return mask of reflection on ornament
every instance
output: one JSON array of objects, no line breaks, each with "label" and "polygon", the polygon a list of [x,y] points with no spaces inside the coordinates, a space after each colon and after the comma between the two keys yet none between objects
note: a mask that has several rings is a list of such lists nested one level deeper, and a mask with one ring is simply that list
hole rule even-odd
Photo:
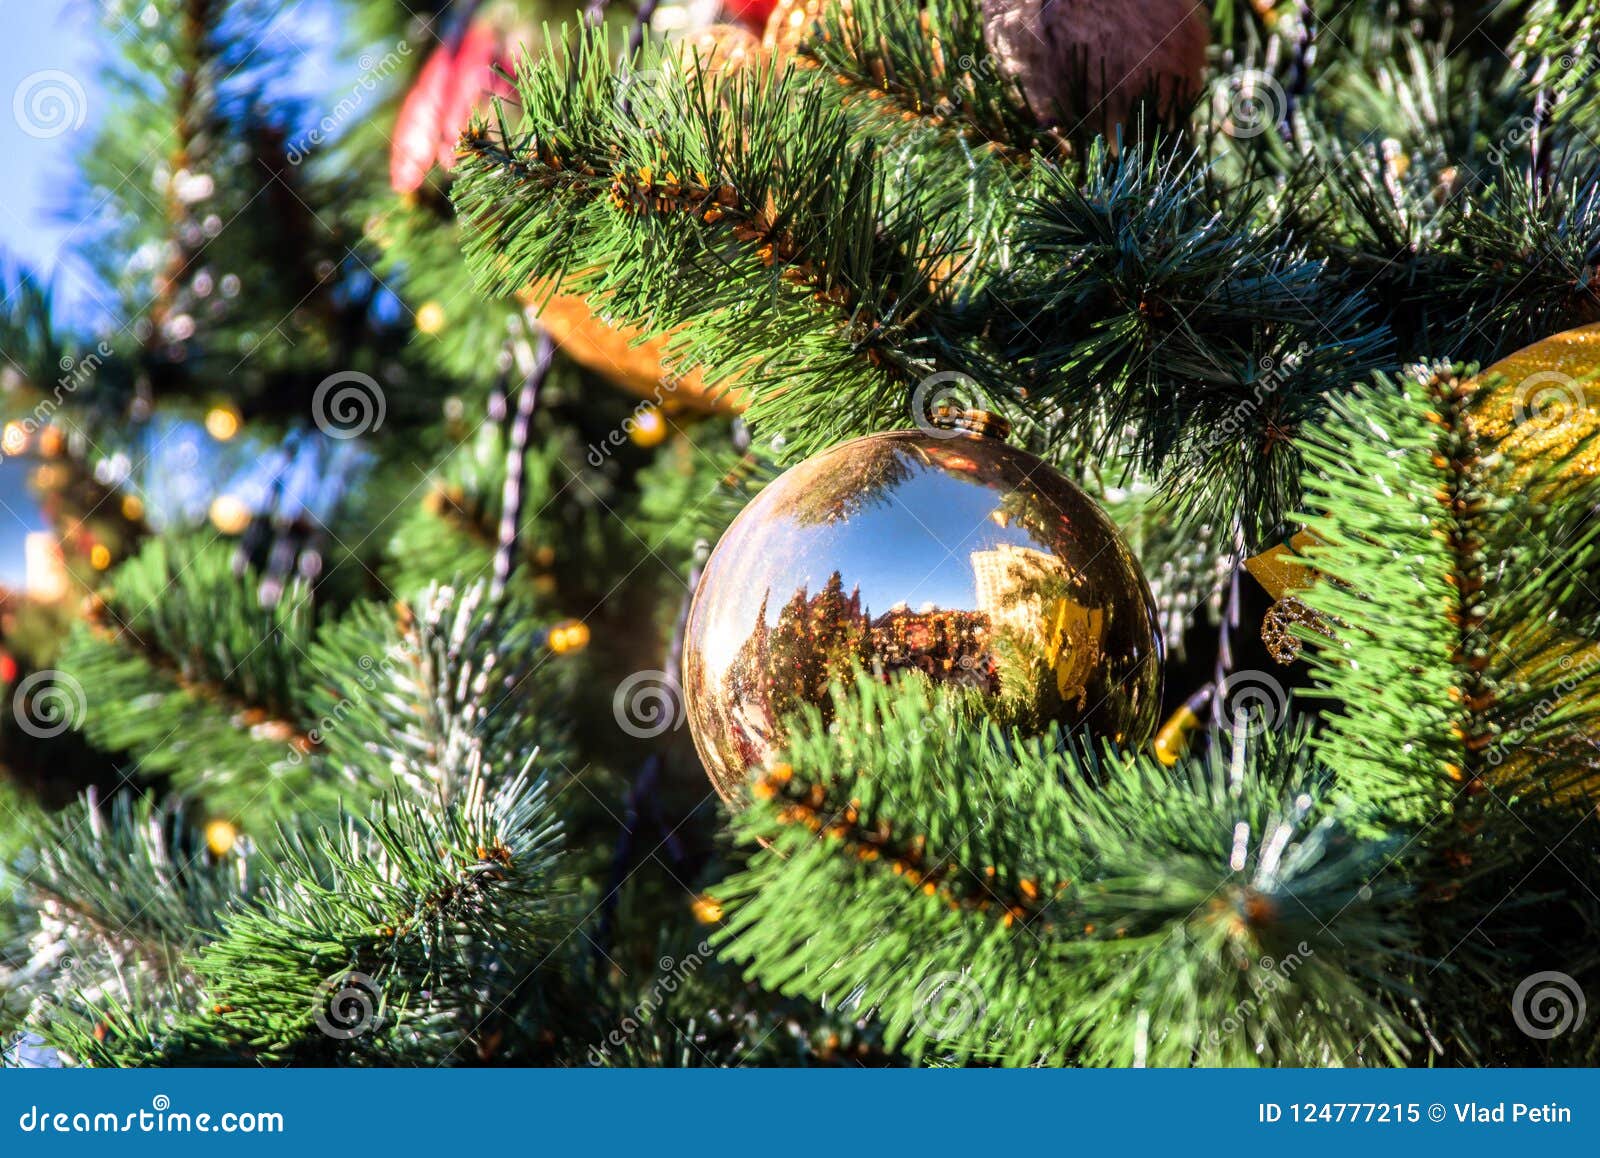
[{"label": "reflection on ornament", "polygon": [[241,423],[240,415],[234,408],[226,406],[217,406],[208,411],[205,417],[205,426],[208,433],[218,441],[229,441],[238,433]]},{"label": "reflection on ornament", "polygon": [[207,823],[204,830],[204,837],[207,847],[213,855],[220,857],[233,850],[239,836],[238,829],[226,819],[217,818]]},{"label": "reflection on ornament", "polygon": [[249,526],[253,516],[249,506],[236,495],[220,495],[212,503],[209,510],[209,519],[217,529],[224,534],[233,535],[241,534]]},{"label": "reflection on ornament", "polygon": [[443,328],[446,319],[444,309],[437,301],[430,301],[423,304],[417,309],[414,321],[416,329],[423,334],[430,335],[436,334]]},{"label": "reflection on ornament", "polygon": [[826,9],[836,6],[848,11],[848,0],[835,5],[834,0],[776,0],[765,25],[762,41],[763,47],[780,60],[793,54],[808,37]]},{"label": "reflection on ornament", "polygon": [[783,741],[781,721],[802,704],[828,709],[830,685],[858,666],[884,675],[917,671],[937,683],[967,688],[987,715],[1034,734],[1052,723],[1082,725],[1127,746],[1142,743],[1154,729],[1161,685],[1161,654],[1154,603],[1136,561],[1112,524],[1082,491],[1043,461],[995,436],[953,430],[896,432],[857,439],[791,469],[760,492],[730,527],[707,564],[687,625],[683,677],[687,716],[702,760],[719,794],[734,802],[750,772],[766,763]]},{"label": "reflection on ornament", "polygon": [[762,58],[762,40],[747,29],[731,24],[715,24],[690,35],[677,43],[678,56],[691,71],[696,67],[705,75],[736,71],[757,64]]},{"label": "reflection on ornament", "polygon": [[0,451],[7,455],[20,455],[26,450],[28,443],[28,434],[22,423],[13,421],[6,423],[3,434],[0,434]]}]

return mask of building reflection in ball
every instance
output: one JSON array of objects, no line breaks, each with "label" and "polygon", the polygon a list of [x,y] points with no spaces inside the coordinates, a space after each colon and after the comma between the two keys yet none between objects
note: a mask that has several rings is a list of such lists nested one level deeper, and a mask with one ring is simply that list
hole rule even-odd
[{"label": "building reflection in ball", "polygon": [[990,718],[1033,734],[1053,723],[1083,727],[1124,744],[1142,743],[1155,729],[1161,689],[1161,648],[1153,599],[1134,557],[1110,521],[1080,489],[1042,460],[987,433],[892,432],[854,440],[791,469],[763,490],[735,520],[709,560],[690,614],[682,675],[688,719],[702,759],[719,794],[733,802],[747,776],[783,744],[782,721],[804,703],[827,709],[830,685],[857,665],[889,679],[907,670],[972,690]]}]

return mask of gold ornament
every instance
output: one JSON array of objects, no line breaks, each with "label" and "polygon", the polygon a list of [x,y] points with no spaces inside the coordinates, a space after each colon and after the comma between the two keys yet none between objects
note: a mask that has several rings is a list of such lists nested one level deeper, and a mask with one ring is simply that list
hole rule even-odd
[{"label": "gold ornament", "polygon": [[792,468],[761,491],[729,528],[706,565],[686,628],[682,684],[691,733],[713,784],[726,801],[737,802],[744,782],[784,743],[781,721],[803,703],[828,709],[830,684],[858,665],[883,675],[919,671],[938,684],[967,687],[984,712],[1003,724],[1036,733],[1052,722],[1083,726],[1125,745],[1137,745],[1151,736],[1159,709],[1162,655],[1154,602],[1136,560],[1110,521],[1081,490],[1042,460],[1005,442],[1003,424],[990,415],[940,415],[941,425],[858,438]]},{"label": "gold ornament", "polygon": [[669,428],[661,409],[645,404],[638,409],[627,424],[629,437],[634,444],[645,449],[653,448],[664,442],[669,433]]},{"label": "gold ornament", "polygon": [[414,323],[416,330],[426,335],[434,335],[441,331],[445,325],[446,317],[443,307],[436,301],[430,300],[419,306],[415,314]]},{"label": "gold ornament", "polygon": [[237,435],[241,425],[241,417],[237,409],[230,405],[219,405],[211,408],[205,416],[204,425],[209,434],[218,441],[228,441]]},{"label": "gold ornament", "polygon": [[204,838],[207,846],[213,855],[220,857],[228,853],[234,848],[239,836],[237,828],[228,819],[216,818],[207,823],[204,829]]},{"label": "gold ornament", "polygon": [[242,534],[248,527],[253,517],[250,507],[239,496],[225,494],[217,497],[212,503],[209,509],[209,519],[222,534],[233,535]]},{"label": "gold ornament", "polygon": [[568,620],[551,627],[548,634],[548,645],[555,654],[562,655],[577,652],[586,647],[591,637],[590,628],[582,620]]},{"label": "gold ornament", "polygon": [[1599,323],[1564,332],[1522,349],[1481,371],[1473,384],[1488,392],[1474,402],[1473,415],[1479,435],[1499,443],[1498,449],[1514,463],[1527,464],[1570,455],[1570,472],[1593,475],[1600,467],[1600,441],[1592,438],[1600,426],[1600,327]]}]

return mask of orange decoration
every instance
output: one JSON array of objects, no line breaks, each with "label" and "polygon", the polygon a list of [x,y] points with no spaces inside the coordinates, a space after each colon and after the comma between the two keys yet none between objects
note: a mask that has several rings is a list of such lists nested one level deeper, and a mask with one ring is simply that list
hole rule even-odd
[{"label": "orange decoration", "polygon": [[[584,367],[602,375],[629,392],[660,403],[670,399],[691,410],[706,413],[738,414],[748,404],[743,390],[708,386],[700,367],[678,376],[668,369],[665,338],[643,340],[640,328],[613,324],[597,316],[582,296],[558,293],[535,307],[540,325],[568,357]],[[541,298],[536,289],[522,295],[525,303],[533,305]]]}]

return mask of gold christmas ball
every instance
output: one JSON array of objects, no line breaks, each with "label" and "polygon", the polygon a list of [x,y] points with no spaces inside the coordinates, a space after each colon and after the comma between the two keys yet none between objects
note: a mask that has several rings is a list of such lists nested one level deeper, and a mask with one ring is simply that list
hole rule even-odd
[{"label": "gold christmas ball", "polygon": [[1574,475],[1593,475],[1600,467],[1600,447],[1593,436],[1600,430],[1600,323],[1562,332],[1518,351],[1482,370],[1474,384],[1487,391],[1474,410],[1479,434],[1499,442],[1498,449],[1517,465],[1529,465],[1560,456],[1568,459],[1567,471]]},{"label": "gold christmas ball", "polygon": [[747,777],[783,745],[782,721],[803,703],[828,709],[830,685],[858,665],[887,679],[908,671],[972,690],[983,710],[1000,723],[1036,733],[1051,723],[1082,726],[1125,745],[1141,744],[1155,730],[1162,680],[1162,654],[1154,601],[1136,560],[1110,520],[1080,489],[1041,459],[1004,441],[1004,425],[992,416],[967,412],[924,428],[862,437],[794,467],[763,489],[731,525],[706,564],[687,624],[682,675],[685,715],[706,770],[722,798],[735,803]]}]

